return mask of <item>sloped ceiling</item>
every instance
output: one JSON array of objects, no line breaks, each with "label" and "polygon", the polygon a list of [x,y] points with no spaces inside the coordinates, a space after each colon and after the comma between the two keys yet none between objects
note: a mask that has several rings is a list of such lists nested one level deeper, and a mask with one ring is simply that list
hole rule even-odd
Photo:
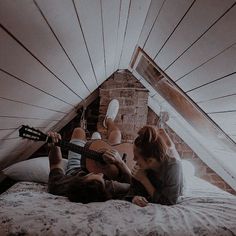
[{"label": "sloped ceiling", "polygon": [[[143,49],[156,64],[214,121],[231,143],[235,146],[236,136],[236,13],[235,1],[229,0],[101,0],[0,0],[0,105],[1,109],[0,120],[0,170],[12,163],[27,158],[38,146],[18,138],[18,128],[23,124],[28,124],[46,131],[53,129],[57,130],[75,116],[77,107],[102,83],[114,72],[119,69],[128,69],[150,89],[150,105],[158,114],[163,98],[129,65],[137,48]],[[192,132],[196,132],[190,128],[186,131],[183,127],[188,127],[183,122],[181,129],[173,126],[183,138],[190,140]],[[222,154],[231,161],[236,159],[234,150],[222,150]],[[230,170],[231,180],[230,184],[236,186],[235,177],[236,173]],[[200,157],[207,156],[205,152],[199,153]],[[173,117],[178,117],[174,110]],[[171,109],[166,103],[166,109]]]}]

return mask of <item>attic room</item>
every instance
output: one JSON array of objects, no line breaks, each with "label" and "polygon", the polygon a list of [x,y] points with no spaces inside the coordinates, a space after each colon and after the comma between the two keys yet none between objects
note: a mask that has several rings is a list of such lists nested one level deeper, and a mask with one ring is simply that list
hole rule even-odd
[{"label": "attic room", "polygon": [[[229,0],[52,0],[0,0],[0,95],[0,107],[0,235],[236,235],[236,63],[236,1]],[[66,197],[51,194],[48,190],[48,182],[50,169],[48,137],[42,141],[37,142],[19,136],[22,127],[28,126],[47,134],[51,131],[59,133],[65,142],[71,142],[73,130],[83,127],[87,140],[91,141],[93,132],[99,132],[103,141],[108,142],[108,131],[104,123],[110,102],[115,99],[120,105],[114,121],[121,132],[121,143],[131,146],[130,153],[125,153],[124,163],[128,166],[130,173],[137,167],[133,150],[139,129],[147,125],[164,130],[173,143],[183,172],[183,192],[174,206],[150,202],[144,207],[123,199],[112,199],[100,202],[95,201],[90,203],[72,202]],[[61,147],[64,171],[66,171],[68,160],[68,149]]]}]

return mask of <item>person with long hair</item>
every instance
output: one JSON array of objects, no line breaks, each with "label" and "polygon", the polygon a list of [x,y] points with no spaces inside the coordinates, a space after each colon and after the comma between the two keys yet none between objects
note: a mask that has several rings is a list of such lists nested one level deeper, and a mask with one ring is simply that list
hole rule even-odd
[{"label": "person with long hair", "polygon": [[131,200],[133,203],[143,207],[147,205],[149,202],[170,205],[176,204],[180,195],[182,195],[183,187],[183,177],[181,161],[174,155],[169,155],[168,143],[167,134],[163,130],[159,131],[157,127],[147,125],[140,129],[137,137],[134,142],[134,159],[139,167],[132,171],[133,179],[130,191],[126,198]]}]

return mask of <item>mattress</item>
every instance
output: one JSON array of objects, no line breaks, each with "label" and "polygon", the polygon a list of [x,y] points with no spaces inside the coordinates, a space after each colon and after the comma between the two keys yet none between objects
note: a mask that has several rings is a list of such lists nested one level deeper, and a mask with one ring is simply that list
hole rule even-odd
[{"label": "mattress", "polygon": [[198,189],[189,190],[187,194],[180,199],[179,203],[173,206],[167,206],[156,204],[150,204],[146,207],[142,208],[129,202],[118,200],[111,200],[100,203],[96,202],[87,204],[69,202],[67,198],[50,194],[47,191],[47,185],[43,184],[28,182],[19,182],[4,193],[0,195],[0,235],[53,235],[57,236],[64,235],[126,235],[130,236],[135,235],[189,235],[236,235],[236,197],[230,194],[220,191],[213,190],[209,191]]}]

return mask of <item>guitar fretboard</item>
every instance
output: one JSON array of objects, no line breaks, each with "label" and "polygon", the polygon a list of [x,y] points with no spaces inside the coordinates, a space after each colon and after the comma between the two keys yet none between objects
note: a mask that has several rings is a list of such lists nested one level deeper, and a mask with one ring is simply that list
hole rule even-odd
[{"label": "guitar fretboard", "polygon": [[92,159],[101,163],[105,163],[105,162],[102,157],[102,153],[85,148],[72,143],[66,142],[67,141],[60,140],[56,145],[61,147],[62,149],[75,152],[85,156],[90,159]]},{"label": "guitar fretboard", "polygon": [[[72,151],[80,154],[90,159],[92,159],[96,161],[102,163],[100,164],[105,164],[105,162],[102,157],[102,153],[83,147],[61,140],[55,144],[63,149]],[[25,138],[36,141],[44,141],[48,143],[52,143],[52,138],[48,136],[41,131],[28,126],[22,125],[22,126],[19,130],[19,136]]]}]

